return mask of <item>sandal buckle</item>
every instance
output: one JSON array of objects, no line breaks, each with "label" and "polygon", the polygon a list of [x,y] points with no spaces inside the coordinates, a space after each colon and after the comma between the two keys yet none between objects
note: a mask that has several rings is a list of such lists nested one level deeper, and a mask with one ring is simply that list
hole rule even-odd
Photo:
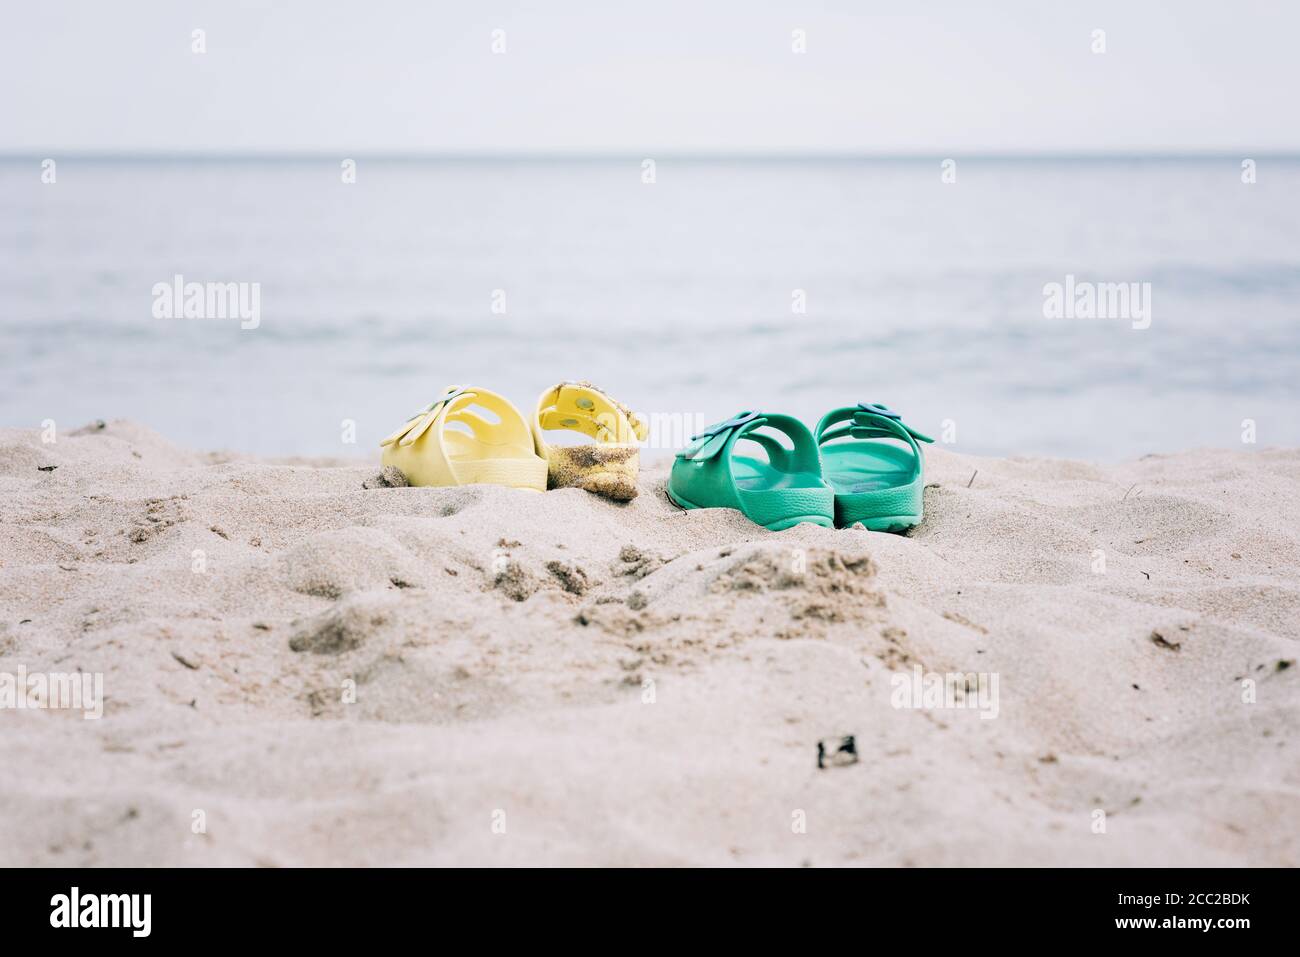
[{"label": "sandal buckle", "polygon": [[858,407],[866,412],[895,420],[901,421],[901,415],[893,411],[883,404],[879,403],[859,403]]},{"label": "sandal buckle", "polygon": [[762,412],[754,411],[744,411],[729,419],[709,427],[704,431],[691,437],[693,442],[702,438],[715,436],[745,424],[761,416]]}]

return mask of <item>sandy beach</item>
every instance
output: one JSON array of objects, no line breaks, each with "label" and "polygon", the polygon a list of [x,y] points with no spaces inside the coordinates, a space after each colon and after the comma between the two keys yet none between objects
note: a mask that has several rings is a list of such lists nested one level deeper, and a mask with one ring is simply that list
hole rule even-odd
[{"label": "sandy beach", "polygon": [[[621,506],[576,490],[362,488],[379,465],[267,460],[183,449],[138,424],[116,421],[42,442],[39,430],[0,430],[0,673],[102,675],[102,718],[41,707],[0,710],[0,865],[1295,865],[1300,863],[1300,450],[1194,451],[1102,467],[1066,460],[973,458],[938,447],[928,453],[926,521],[908,537],[806,526],[772,534],[727,511],[680,512],[664,498],[665,467],[642,470],[639,498]],[[898,707],[901,690],[927,675],[965,674],[996,696],[967,692],[960,707]],[[819,770],[816,744],[851,735],[858,753]]]}]

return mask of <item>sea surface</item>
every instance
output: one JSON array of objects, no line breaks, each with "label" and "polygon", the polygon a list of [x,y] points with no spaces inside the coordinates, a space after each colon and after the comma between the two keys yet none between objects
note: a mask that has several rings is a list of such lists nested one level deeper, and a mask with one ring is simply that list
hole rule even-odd
[{"label": "sea surface", "polygon": [[[42,182],[41,157],[0,160],[0,425],[36,428],[49,418],[65,430],[95,419],[131,418],[184,445],[274,455],[374,455],[379,440],[449,383],[477,383],[508,395],[528,413],[541,389],[564,378],[588,378],[661,423],[652,444],[666,450],[693,426],[749,409],[790,412],[810,422],[833,406],[880,401],[961,452],[1111,460],[1204,446],[1246,448],[1300,444],[1300,158],[1256,157],[1255,183],[1243,183],[1241,158],[956,159],[955,182],[944,182],[943,157],[822,160],[656,159],[650,183],[641,159],[357,159],[355,183],[344,183],[340,158],[238,159],[55,159],[55,183]],[[259,284],[257,327],[232,318],[159,318],[155,286],[184,281]],[[1149,318],[1046,315],[1044,287],[1072,283],[1137,283]],[[1243,444],[1244,420],[1254,422],[1255,444]]]}]

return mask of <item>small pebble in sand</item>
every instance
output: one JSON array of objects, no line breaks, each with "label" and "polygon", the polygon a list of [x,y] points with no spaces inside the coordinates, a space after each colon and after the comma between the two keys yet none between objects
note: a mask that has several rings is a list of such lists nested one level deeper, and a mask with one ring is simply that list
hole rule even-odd
[{"label": "small pebble in sand", "polygon": [[1181,647],[1181,643],[1177,642],[1172,642],[1167,639],[1158,631],[1153,631],[1150,636],[1150,640],[1158,647],[1167,650],[1177,652]]},{"label": "small pebble in sand", "polygon": [[171,652],[173,658],[179,663],[189,670],[197,670],[200,666],[193,662],[183,655],[177,652]]},{"label": "small pebble in sand", "polygon": [[817,741],[817,764],[819,769],[824,769],[829,766],[845,766],[857,763],[858,759],[855,736],[850,734],[840,738],[825,739]]}]

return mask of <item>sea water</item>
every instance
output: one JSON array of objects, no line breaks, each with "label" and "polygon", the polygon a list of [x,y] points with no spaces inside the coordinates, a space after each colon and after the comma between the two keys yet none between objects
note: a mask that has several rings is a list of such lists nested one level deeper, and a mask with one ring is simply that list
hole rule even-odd
[{"label": "sea water", "polygon": [[[378,440],[450,383],[479,383],[511,396],[527,412],[542,389],[564,378],[587,378],[665,424],[651,441],[666,450],[696,426],[752,408],[816,417],[837,405],[881,401],[956,450],[983,454],[1069,456],[1107,461],[1199,446],[1253,449],[1300,444],[1300,159],[1259,157],[1248,176],[1239,157],[1066,159],[657,159],[649,177],[642,159],[356,159],[354,178],[340,158],[175,160],[61,158],[52,183],[34,157],[0,160],[0,426],[74,428],[92,419],[133,418],[183,445],[277,455],[375,455]],[[256,322],[205,307],[214,288],[260,304]],[[1141,294],[1139,320],[1112,297]],[[190,282],[209,297],[188,309],[184,290]]]}]

